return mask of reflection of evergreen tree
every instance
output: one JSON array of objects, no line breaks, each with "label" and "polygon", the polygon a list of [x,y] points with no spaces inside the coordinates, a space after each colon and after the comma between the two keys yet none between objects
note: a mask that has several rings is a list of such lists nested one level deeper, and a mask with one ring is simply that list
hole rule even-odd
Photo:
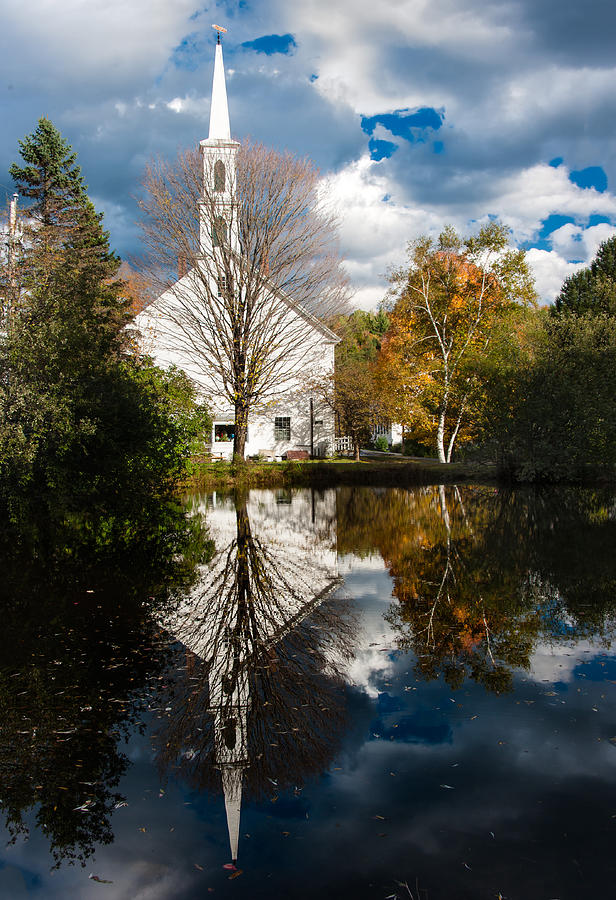
[{"label": "reflection of evergreen tree", "polygon": [[513,667],[527,668],[537,641],[604,634],[613,626],[616,579],[616,559],[613,553],[616,519],[613,495],[608,491],[559,490],[504,491],[483,487],[442,486],[382,493],[377,502],[373,491],[342,489],[339,493],[339,549],[359,543],[365,552],[377,549],[385,559],[393,579],[397,603],[393,604],[388,618],[399,633],[399,646],[415,651],[417,672],[430,679],[442,672],[450,685],[457,688],[468,676],[499,692],[510,685]]},{"label": "reflection of evergreen tree", "polygon": [[55,862],[85,860],[97,846],[114,840],[110,822],[114,806],[122,800],[116,788],[129,763],[118,744],[140,720],[148,683],[165,662],[165,651],[152,613],[161,602],[192,580],[195,564],[209,549],[197,522],[187,520],[178,507],[149,505],[130,517],[126,508],[96,522],[88,515],[74,515],[52,534],[48,522],[32,522],[28,532],[2,534],[3,580],[0,586],[0,608],[3,624],[0,636],[0,779],[2,786],[0,804],[13,840],[27,835],[29,811],[48,838]]}]

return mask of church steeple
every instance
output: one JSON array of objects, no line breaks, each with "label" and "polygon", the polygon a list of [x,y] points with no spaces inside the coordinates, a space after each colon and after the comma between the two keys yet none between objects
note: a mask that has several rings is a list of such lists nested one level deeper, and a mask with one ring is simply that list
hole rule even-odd
[{"label": "church steeple", "polygon": [[216,47],[210,116],[208,141],[220,140],[225,141],[230,141],[230,128],[222,48],[219,37]]},{"label": "church steeple", "polygon": [[218,33],[215,55],[208,139],[200,141],[200,148],[203,159],[203,199],[201,205],[201,254],[209,256],[226,241],[234,251],[238,246],[236,212],[234,203],[235,191],[235,158],[240,145],[231,136],[223,57],[219,33],[227,31],[220,26],[212,26]]}]

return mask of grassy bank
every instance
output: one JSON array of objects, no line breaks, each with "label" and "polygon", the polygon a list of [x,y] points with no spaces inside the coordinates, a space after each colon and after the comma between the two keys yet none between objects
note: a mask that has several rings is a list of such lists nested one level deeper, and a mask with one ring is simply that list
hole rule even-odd
[{"label": "grassy bank", "polygon": [[225,461],[206,461],[195,464],[193,473],[183,486],[203,490],[218,490],[235,486],[250,487],[333,487],[340,485],[396,486],[464,482],[476,482],[492,483],[496,481],[496,467],[474,463],[462,463],[440,464],[433,460],[423,459],[389,458],[356,461],[344,459],[321,461],[268,462],[248,461],[238,468]]}]

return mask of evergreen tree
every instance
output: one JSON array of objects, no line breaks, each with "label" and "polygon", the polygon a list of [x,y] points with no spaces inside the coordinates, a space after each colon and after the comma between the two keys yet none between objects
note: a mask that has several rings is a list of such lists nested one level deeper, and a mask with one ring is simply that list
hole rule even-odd
[{"label": "evergreen tree", "polygon": [[87,196],[74,152],[48,120],[41,118],[37,131],[20,143],[26,167],[10,167],[19,191],[33,202],[26,212],[25,251],[17,267],[21,288],[20,301],[12,313],[5,339],[0,344],[0,494],[27,488],[41,494],[47,491],[70,503],[113,495],[132,482],[162,483],[169,474],[178,471],[188,436],[185,416],[174,419],[174,401],[167,382],[130,352],[129,302],[116,275],[120,262],[110,248],[108,233],[102,228],[102,215],[97,213]]},{"label": "evergreen tree", "polygon": [[553,316],[570,315],[582,315],[586,313],[616,315],[616,235],[601,244],[594,260],[590,266],[575,273],[566,279],[551,311]]},{"label": "evergreen tree", "polygon": [[80,167],[76,165],[76,154],[48,118],[42,117],[35,132],[19,142],[20,152],[25,165],[12,164],[9,170],[20,194],[32,201],[28,209],[28,215],[40,225],[46,227],[66,225],[74,209],[83,205],[87,198]]}]

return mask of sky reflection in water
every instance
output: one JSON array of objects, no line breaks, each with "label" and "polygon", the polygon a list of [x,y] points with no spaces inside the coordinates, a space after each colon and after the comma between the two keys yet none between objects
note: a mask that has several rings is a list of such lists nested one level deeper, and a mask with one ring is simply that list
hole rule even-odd
[{"label": "sky reflection in water", "polygon": [[[100,560],[60,571],[56,560],[20,581],[24,567],[8,561],[3,597],[0,759],[2,808],[16,838],[0,855],[0,897],[184,898],[237,895],[249,898],[288,896],[459,898],[573,898],[609,896],[614,875],[616,728],[616,662],[612,650],[616,572],[614,500],[609,493],[568,489],[509,493],[487,488],[429,487],[414,491],[347,489],[322,493],[252,491],[236,508],[230,499],[196,497],[190,502],[197,521],[204,513],[216,549],[210,561],[161,576],[162,566],[179,557],[170,547],[149,567],[120,560],[100,577]],[[208,559],[209,544],[192,536],[188,557]],[[230,860],[241,801],[237,869],[222,868]]]}]

